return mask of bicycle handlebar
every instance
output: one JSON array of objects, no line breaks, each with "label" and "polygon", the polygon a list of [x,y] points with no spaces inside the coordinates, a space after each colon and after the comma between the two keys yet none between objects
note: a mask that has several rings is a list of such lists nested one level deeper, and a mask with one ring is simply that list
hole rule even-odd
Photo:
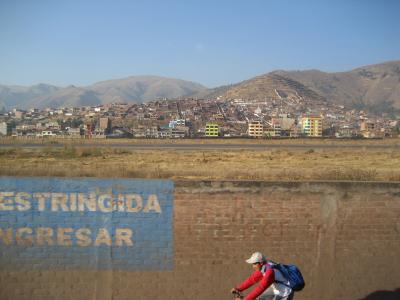
[{"label": "bicycle handlebar", "polygon": [[238,297],[242,299],[243,298],[242,294],[238,291],[233,291],[232,293],[236,299]]}]

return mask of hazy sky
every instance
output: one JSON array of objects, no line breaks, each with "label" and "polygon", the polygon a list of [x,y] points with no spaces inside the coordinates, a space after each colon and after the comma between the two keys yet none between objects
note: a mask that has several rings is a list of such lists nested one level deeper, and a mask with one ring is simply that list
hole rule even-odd
[{"label": "hazy sky", "polygon": [[0,84],[30,85],[42,82],[62,86],[73,84],[78,86],[91,84],[98,81],[137,75],[157,75],[178,78],[198,82],[209,87],[238,82],[277,69],[320,69],[326,71],[346,71],[358,66],[400,59],[400,0],[228,0],[137,1],[67,0],[0,0]]}]

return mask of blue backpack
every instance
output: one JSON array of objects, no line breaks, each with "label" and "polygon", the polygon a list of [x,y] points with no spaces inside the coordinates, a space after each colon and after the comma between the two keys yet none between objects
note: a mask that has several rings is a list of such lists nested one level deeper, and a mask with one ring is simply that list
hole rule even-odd
[{"label": "blue backpack", "polygon": [[299,269],[296,265],[288,265],[277,263],[273,263],[270,267],[279,271],[282,273],[283,277],[287,279],[288,283],[286,282],[275,281],[281,284],[285,285],[289,287],[294,291],[301,291],[305,286],[305,282],[301,273]]}]

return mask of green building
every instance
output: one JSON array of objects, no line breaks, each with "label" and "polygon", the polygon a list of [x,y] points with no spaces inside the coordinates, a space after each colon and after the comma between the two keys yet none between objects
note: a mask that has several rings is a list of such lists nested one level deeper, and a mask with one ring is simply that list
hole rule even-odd
[{"label": "green building", "polygon": [[208,137],[218,137],[219,129],[219,128],[218,124],[212,123],[207,123],[205,129],[205,136]]}]

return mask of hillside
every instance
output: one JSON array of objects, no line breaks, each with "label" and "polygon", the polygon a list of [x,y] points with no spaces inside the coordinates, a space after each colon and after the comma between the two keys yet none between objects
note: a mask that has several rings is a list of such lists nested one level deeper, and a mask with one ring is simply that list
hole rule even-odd
[{"label": "hillside", "polygon": [[311,89],[299,82],[278,74],[268,73],[243,82],[224,91],[224,92],[220,97],[228,99],[237,98],[251,100],[278,100],[281,98],[304,98],[313,101],[325,101],[325,99]]},{"label": "hillside", "polygon": [[394,61],[381,64],[367,66],[355,69],[349,72],[331,73],[326,73],[318,71],[307,71],[287,72],[283,71],[275,72],[281,75],[290,78],[307,86],[331,102],[342,104],[349,107],[355,107],[361,109],[365,108],[375,111],[389,111],[393,108],[399,111],[400,107],[400,61]]},{"label": "hillside", "polygon": [[376,65],[361,67],[348,72],[332,73],[327,73],[316,70],[300,71],[275,71],[243,82],[223,91],[219,96],[226,99],[235,98],[239,98],[252,100],[276,99],[278,93],[286,97],[300,97],[313,101],[322,101],[326,100],[329,103],[340,104],[350,108],[365,109],[376,112],[385,112],[396,110],[400,110],[400,61],[395,61]]}]

